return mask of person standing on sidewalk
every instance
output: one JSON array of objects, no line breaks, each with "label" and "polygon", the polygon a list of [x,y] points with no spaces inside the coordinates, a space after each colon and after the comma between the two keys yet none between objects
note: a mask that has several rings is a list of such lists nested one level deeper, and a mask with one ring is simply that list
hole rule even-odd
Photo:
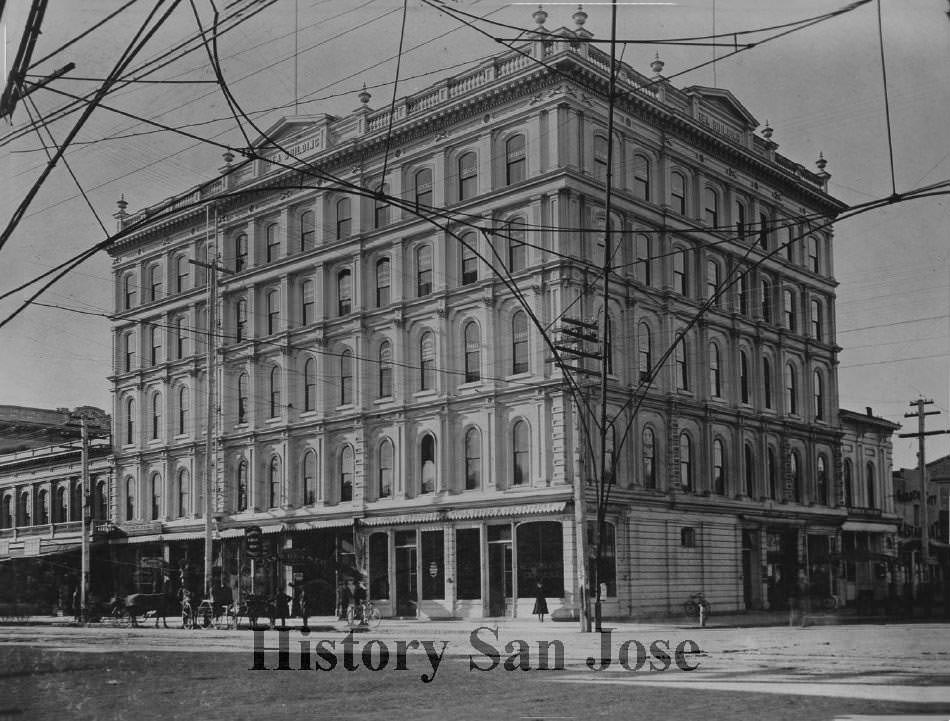
[{"label": "person standing on sidewalk", "polygon": [[539,616],[539,621],[543,623],[545,614],[549,613],[544,594],[542,581],[539,579],[536,585],[536,594],[534,607],[532,613]]}]

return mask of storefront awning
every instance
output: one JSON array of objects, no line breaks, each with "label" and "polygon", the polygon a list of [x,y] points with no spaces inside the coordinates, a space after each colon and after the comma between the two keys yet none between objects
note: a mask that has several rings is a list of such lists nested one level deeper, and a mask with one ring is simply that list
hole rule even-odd
[{"label": "storefront awning", "polygon": [[525,504],[510,506],[496,506],[453,510],[448,513],[448,518],[452,520],[462,520],[482,518],[524,516],[542,514],[564,513],[567,503],[562,501],[545,503]]},{"label": "storefront awning", "polygon": [[745,523],[750,524],[756,524],[762,526],[795,526],[800,527],[806,525],[806,521],[799,519],[775,517],[763,516],[740,515],[741,520]]},{"label": "storefront awning", "polygon": [[897,531],[896,524],[881,522],[851,521],[849,519],[842,524],[842,531],[849,532],[889,533],[893,533]]},{"label": "storefront awning", "polygon": [[288,524],[288,530],[293,531],[315,530],[319,529],[351,527],[353,524],[353,517],[345,517],[341,518],[317,519]]},{"label": "storefront awning", "polygon": [[445,517],[437,511],[424,513],[407,514],[388,516],[379,516],[360,519],[362,525],[372,526],[435,522]]}]

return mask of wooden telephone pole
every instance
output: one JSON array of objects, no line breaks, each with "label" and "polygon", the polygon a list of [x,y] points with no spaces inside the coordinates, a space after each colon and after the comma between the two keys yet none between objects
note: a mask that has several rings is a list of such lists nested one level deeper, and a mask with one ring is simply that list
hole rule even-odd
[{"label": "wooden telephone pole", "polygon": [[921,517],[921,536],[920,563],[924,570],[923,580],[926,582],[929,572],[929,533],[927,473],[925,454],[925,436],[937,435],[949,433],[949,430],[925,431],[925,416],[939,415],[941,411],[924,411],[925,406],[934,405],[934,400],[921,398],[908,404],[912,407],[916,407],[916,411],[912,413],[905,413],[904,417],[918,419],[918,430],[914,433],[901,433],[898,437],[918,437],[918,460],[920,473]]}]

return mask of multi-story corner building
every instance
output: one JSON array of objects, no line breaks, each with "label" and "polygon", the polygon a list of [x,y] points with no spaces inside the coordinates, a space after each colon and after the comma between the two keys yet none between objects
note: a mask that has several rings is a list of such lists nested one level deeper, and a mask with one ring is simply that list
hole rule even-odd
[{"label": "multi-story corner building", "polygon": [[[350,114],[288,117],[268,128],[255,144],[254,159],[227,163],[210,182],[136,214],[116,213],[125,235],[112,246],[116,305],[114,382],[117,519],[128,535],[126,564],[201,566],[205,484],[214,492],[214,561],[223,581],[240,591],[273,592],[291,581],[308,585],[319,612],[332,613],[336,584],[354,568],[368,575],[371,596],[389,614],[443,616],[525,614],[540,578],[553,609],[575,611],[580,583],[574,485],[586,486],[585,517],[593,518],[587,375],[573,395],[547,341],[564,316],[603,324],[605,179],[612,174],[609,410],[617,459],[604,536],[606,615],[674,613],[691,594],[702,590],[717,609],[782,608],[811,571],[809,556],[831,559],[849,511],[843,479],[836,360],[832,235],[829,222],[844,206],[828,194],[824,160],[816,173],[781,155],[771,135],[728,89],[673,86],[658,59],[647,76],[621,64],[614,136],[607,136],[608,56],[592,45],[580,10],[574,27],[547,32],[539,10],[537,34],[512,50],[395,103],[394,118],[364,91]],[[214,341],[216,397],[212,426],[213,472],[205,477],[209,272],[190,261],[218,263]],[[241,540],[247,525],[262,527],[266,560],[249,561]]]},{"label": "multi-story corner building", "polygon": [[94,431],[89,450],[90,512],[95,525],[91,585],[100,597],[111,589],[112,565],[108,556],[105,525],[112,515],[108,506],[112,493],[112,459],[110,441],[98,433],[99,428],[108,428],[111,421],[101,410],[89,407],[53,410],[3,405],[0,411],[0,478],[0,604],[16,604],[20,607],[43,613],[71,607],[73,591],[78,587],[81,569],[80,555],[82,506],[81,417],[86,417]]},{"label": "multi-story corner building", "polygon": [[[906,582],[914,585],[947,579],[950,572],[950,456],[943,456],[926,463],[926,492],[922,493],[920,468],[903,468],[893,472],[895,508],[899,518],[900,554]],[[925,524],[927,529],[929,562],[925,564],[922,558],[922,540]]]}]

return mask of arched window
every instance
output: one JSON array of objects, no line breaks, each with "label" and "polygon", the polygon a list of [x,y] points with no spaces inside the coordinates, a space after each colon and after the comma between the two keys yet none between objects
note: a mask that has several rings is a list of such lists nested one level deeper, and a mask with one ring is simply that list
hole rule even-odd
[{"label": "arched window", "polygon": [[743,315],[748,315],[749,305],[749,283],[750,281],[748,271],[743,269],[739,271],[736,280],[737,312]]},{"label": "arched window", "polygon": [[189,355],[188,344],[188,332],[187,321],[184,316],[178,316],[174,322],[174,329],[176,345],[176,358],[180,360],[185,358]]},{"label": "arched window", "polygon": [[762,317],[765,323],[773,323],[772,300],[772,287],[770,282],[766,279],[762,279],[760,283]]},{"label": "arched window", "polygon": [[421,476],[420,493],[424,494],[434,492],[435,488],[436,474],[435,451],[435,439],[433,435],[427,433],[422,438],[420,446],[420,464]]},{"label": "arched window", "polygon": [[795,305],[795,295],[791,289],[785,288],[782,293],[783,301],[783,309],[784,327],[788,330],[795,331],[797,324],[797,317]]},{"label": "arched window", "polygon": [[249,379],[247,373],[240,373],[238,380],[238,396],[237,421],[239,424],[246,423],[248,419],[247,415],[248,413],[249,387]]},{"label": "arched window", "polygon": [[778,486],[778,477],[775,451],[770,447],[767,452],[767,481],[769,498],[773,500],[777,500]]},{"label": "arched window", "polygon": [[828,484],[827,463],[824,455],[819,455],[817,459],[816,470],[817,468],[816,485],[816,503],[823,505],[828,505]]},{"label": "arched window", "polygon": [[797,451],[792,450],[790,454],[789,463],[789,472],[792,488],[792,500],[797,503],[802,503],[802,494],[800,474],[800,465]]},{"label": "arched window", "polygon": [[755,495],[755,479],[756,475],[755,458],[753,447],[749,442],[744,445],[744,482],[743,494],[752,499]]},{"label": "arched window", "polygon": [[481,363],[480,352],[481,346],[479,329],[476,322],[470,321],[465,325],[464,334],[464,374],[465,382],[474,382],[480,380],[480,371]]},{"label": "arched window", "polygon": [[433,390],[435,387],[435,344],[434,335],[430,332],[425,332],[420,339],[420,390]]},{"label": "arched window", "polygon": [[633,190],[635,197],[646,201],[650,201],[650,183],[651,171],[649,159],[645,155],[635,154],[633,160]]},{"label": "arched window", "polygon": [[234,240],[235,272],[239,273],[248,267],[248,239],[246,234],[239,234]]},{"label": "arched window", "polygon": [[762,368],[763,376],[762,380],[763,398],[763,404],[766,409],[773,409],[773,394],[772,390],[773,386],[772,367],[769,358],[762,358]]},{"label": "arched window", "polygon": [[312,358],[308,358],[305,363],[304,368],[304,411],[307,412],[316,410],[316,361]]},{"label": "arched window", "polygon": [[512,485],[521,485],[527,482],[529,478],[529,432],[527,423],[522,420],[517,420],[512,429]]},{"label": "arched window", "polygon": [[813,236],[809,236],[807,240],[807,244],[808,266],[811,271],[816,274],[820,274],[821,270],[818,239]]},{"label": "arched window", "polygon": [[476,255],[476,251],[478,240],[476,234],[472,233],[467,233],[460,236],[461,259],[461,279],[462,285],[474,284],[478,279],[478,259]]},{"label": "arched window", "polygon": [[280,459],[275,455],[271,460],[269,466],[269,483],[268,508],[278,508],[282,502],[282,485]]},{"label": "arched window", "polygon": [[417,287],[417,297],[423,297],[431,294],[432,290],[433,271],[432,264],[432,246],[427,244],[416,247],[415,257],[416,261]]},{"label": "arched window", "polygon": [[340,380],[340,404],[344,405],[353,403],[353,355],[351,350],[347,349],[340,354],[340,368],[339,372]]},{"label": "arched window", "polygon": [[161,438],[162,399],[161,393],[157,391],[151,395],[151,437],[153,440]]},{"label": "arched window", "polygon": [[338,200],[335,207],[336,219],[336,240],[342,240],[349,238],[351,234],[351,205],[349,197],[345,197]]},{"label": "arched window", "polygon": [[720,266],[715,260],[708,260],[706,266],[706,277],[705,296],[706,300],[711,300],[714,304],[718,304],[718,294],[721,281]]},{"label": "arched window", "polygon": [[126,423],[125,444],[133,444],[135,441],[135,402],[133,398],[127,398],[125,405],[125,421]]},{"label": "arched window", "polygon": [[279,225],[276,223],[270,223],[266,229],[266,262],[269,263],[275,262],[279,257],[280,253],[280,248]]},{"label": "arched window", "polygon": [[811,308],[811,337],[816,340],[821,341],[823,340],[822,305],[820,301],[816,299],[812,299],[810,304]]},{"label": "arched window", "polygon": [[388,305],[391,301],[391,264],[389,258],[380,258],[376,264],[376,307],[382,307]]},{"label": "arched window", "polygon": [[13,527],[15,523],[12,517],[12,498],[8,495],[4,495],[2,502],[2,509],[0,509],[0,528],[5,529]]},{"label": "arched window", "polygon": [[643,284],[648,286],[652,285],[653,245],[651,238],[643,234],[637,234],[635,237],[636,256],[635,275],[636,279]]},{"label": "arched window", "polygon": [[851,459],[845,459],[843,463],[843,479],[844,503],[845,507],[849,508],[853,507],[854,503],[853,470],[853,465]]},{"label": "arched window", "polygon": [[136,341],[134,331],[130,331],[123,334],[124,366],[124,370],[128,372],[132,371],[135,367],[136,346],[135,345]]},{"label": "arched window", "polygon": [[[67,493],[65,487],[59,486],[56,490],[54,497],[53,519],[54,523],[62,523],[67,521]],[[12,526],[13,521],[8,517],[8,521]],[[7,500],[11,499],[8,495]]]},{"label": "arched window", "polygon": [[188,258],[184,255],[178,255],[175,260],[176,274],[176,293],[182,293],[188,290],[188,281],[190,273]]},{"label": "arched window", "polygon": [[315,247],[315,216],[313,211],[307,210],[302,213],[299,218],[300,238],[300,248],[301,252],[310,250]]},{"label": "arched window", "polygon": [[186,434],[188,431],[190,408],[190,402],[189,389],[185,386],[180,386],[178,393],[178,422],[177,433],[180,435]]},{"label": "arched window", "polygon": [[301,284],[301,325],[306,326],[312,324],[315,319],[315,289],[314,282],[309,279],[304,279]]},{"label": "arched window", "polygon": [[750,377],[748,357],[744,350],[739,350],[739,373],[740,401],[743,403],[750,403]]},{"label": "arched window", "polygon": [[746,239],[748,229],[747,222],[746,208],[745,203],[737,199],[734,204],[734,218],[737,236],[742,240]]},{"label": "arched window", "polygon": [[481,435],[479,430],[473,427],[468,430],[465,436],[465,490],[477,490],[481,488]]},{"label": "arched window", "polygon": [[478,186],[477,158],[475,152],[466,152],[459,157],[457,165],[458,169],[458,199],[461,201],[469,199],[473,197],[477,194]]},{"label": "arched window", "polygon": [[248,319],[247,310],[247,303],[245,299],[241,297],[236,304],[235,326],[236,330],[236,341],[241,342],[247,339],[247,323]]},{"label": "arched window", "polygon": [[596,180],[603,182],[606,181],[608,156],[609,153],[607,137],[599,134],[594,136],[593,141],[593,173]]},{"label": "arched window", "polygon": [[762,250],[769,250],[769,244],[770,222],[768,214],[761,212],[759,215],[759,230],[758,234],[759,238],[759,244]]},{"label": "arched window", "polygon": [[377,494],[378,498],[389,498],[392,494],[394,471],[394,451],[392,442],[388,439],[384,439],[379,446],[379,469]]},{"label": "arched window", "polygon": [[149,301],[154,302],[160,300],[162,293],[162,274],[160,265],[155,264],[149,267],[148,276],[149,274]]},{"label": "arched window", "polygon": [[150,334],[151,341],[150,360],[150,364],[153,366],[157,365],[162,362],[162,334],[164,330],[163,328],[156,326],[152,326]]},{"label": "arched window", "polygon": [[671,204],[674,211],[681,215],[687,215],[687,201],[686,180],[683,174],[675,171],[671,173]]},{"label": "arched window", "polygon": [[797,372],[792,364],[788,363],[785,367],[785,400],[786,412],[793,414],[797,414]]},{"label": "arched window", "polygon": [[823,377],[821,371],[817,370],[814,373],[813,383],[815,420],[823,420],[825,416],[824,409],[824,398]]},{"label": "arched window", "polygon": [[378,186],[378,195],[374,195],[374,228],[377,229],[383,228],[389,224],[389,204],[386,199],[389,189],[388,184],[382,184]]},{"label": "arched window", "polygon": [[278,290],[271,290],[266,294],[267,316],[267,334],[270,335],[277,333],[280,329],[280,295]]},{"label": "arched window", "polygon": [[159,520],[161,516],[162,484],[162,477],[157,473],[153,473],[150,479],[150,520]]},{"label": "arched window", "polygon": [[512,374],[526,373],[529,369],[528,326],[527,316],[525,312],[521,311],[516,311],[512,317]]},{"label": "arched window", "polygon": [[124,309],[128,310],[134,307],[137,301],[137,285],[134,273],[127,273],[123,279],[123,287]]},{"label": "arched window", "polygon": [[507,140],[505,145],[506,165],[506,185],[510,185],[524,180],[526,176],[526,165],[525,136],[520,134],[511,137]]},{"label": "arched window", "polygon": [[719,197],[717,192],[711,188],[706,188],[704,192],[704,220],[707,226],[715,228],[719,226]]},{"label": "arched window", "polygon": [[108,519],[107,492],[107,485],[105,480],[100,480],[95,485],[95,490],[93,500],[93,518],[97,520],[103,521]]},{"label": "arched window", "polygon": [[189,472],[185,469],[180,469],[178,476],[178,483],[176,505],[176,512],[175,516],[179,518],[185,517],[190,514],[190,491],[191,481]]},{"label": "arched window", "polygon": [[131,476],[126,478],[125,490],[126,492],[126,507],[125,520],[130,521],[134,519],[135,503],[135,495],[134,480]]},{"label": "arched window", "polygon": [[393,388],[392,379],[393,375],[392,362],[392,347],[390,341],[385,341],[380,345],[378,361],[378,398],[388,398],[393,396]]},{"label": "arched window", "polygon": [[720,357],[720,353],[718,345],[714,342],[709,344],[709,374],[710,386],[709,391],[711,396],[719,399],[722,395]]},{"label": "arched window", "polygon": [[644,488],[651,489],[656,489],[655,441],[653,430],[649,427],[645,427],[642,432],[641,445],[641,460],[643,484]]},{"label": "arched window", "polygon": [[507,225],[508,249],[508,268],[511,273],[522,271],[526,266],[526,252],[524,222],[521,218],[517,218],[510,221]]},{"label": "arched window", "polygon": [[684,336],[680,336],[675,342],[674,359],[675,357],[676,378],[677,390],[682,391],[689,391],[690,386],[689,379],[688,354],[687,340]]},{"label": "arched window", "polygon": [[342,450],[340,457],[340,502],[351,502],[353,498],[353,484],[354,458],[353,449],[347,444]]},{"label": "arched window", "polygon": [[49,494],[44,488],[38,492],[37,509],[36,525],[45,525],[49,523]]},{"label": "arched window", "polygon": [[414,176],[414,190],[416,210],[432,208],[432,173],[431,169],[426,168],[416,172]]},{"label": "arched window", "polygon": [[249,499],[248,490],[249,490],[248,481],[248,463],[243,460],[239,463],[237,477],[237,509],[239,513],[248,510]]},{"label": "arched window", "polygon": [[303,471],[302,506],[310,506],[315,504],[317,495],[317,461],[315,452],[309,449],[304,456],[302,467]]},{"label": "arched window", "polygon": [[873,462],[868,461],[866,465],[866,508],[876,508],[876,496],[875,491],[876,485],[875,468]]},{"label": "arched window", "polygon": [[649,327],[645,322],[641,322],[638,327],[638,335],[637,339],[638,349],[638,364],[639,378],[640,382],[648,382],[652,371],[652,340],[651,331]]},{"label": "arched window", "polygon": [[682,248],[674,251],[673,256],[673,270],[674,290],[681,295],[685,296],[689,296],[689,286],[688,265],[687,250]]},{"label": "arched window", "polygon": [[692,455],[692,447],[691,440],[688,434],[684,432],[679,435],[679,455],[680,477],[680,483],[683,490],[688,491],[692,490],[693,486]]},{"label": "arched window", "polygon": [[274,418],[281,416],[281,372],[279,366],[276,365],[271,368],[269,380],[269,417]]},{"label": "arched window", "polygon": [[338,315],[345,315],[351,313],[351,301],[352,297],[351,284],[351,273],[349,269],[343,269],[337,275]]},{"label": "arched window", "polygon": [[713,468],[712,470],[713,492],[718,495],[725,495],[725,475],[726,471],[725,464],[724,448],[721,440],[717,438],[713,443]]},{"label": "arched window", "polygon": [[75,478],[70,481],[71,492],[70,503],[70,521],[77,521],[81,520],[83,511],[82,507],[83,503],[83,489],[81,479]]}]

